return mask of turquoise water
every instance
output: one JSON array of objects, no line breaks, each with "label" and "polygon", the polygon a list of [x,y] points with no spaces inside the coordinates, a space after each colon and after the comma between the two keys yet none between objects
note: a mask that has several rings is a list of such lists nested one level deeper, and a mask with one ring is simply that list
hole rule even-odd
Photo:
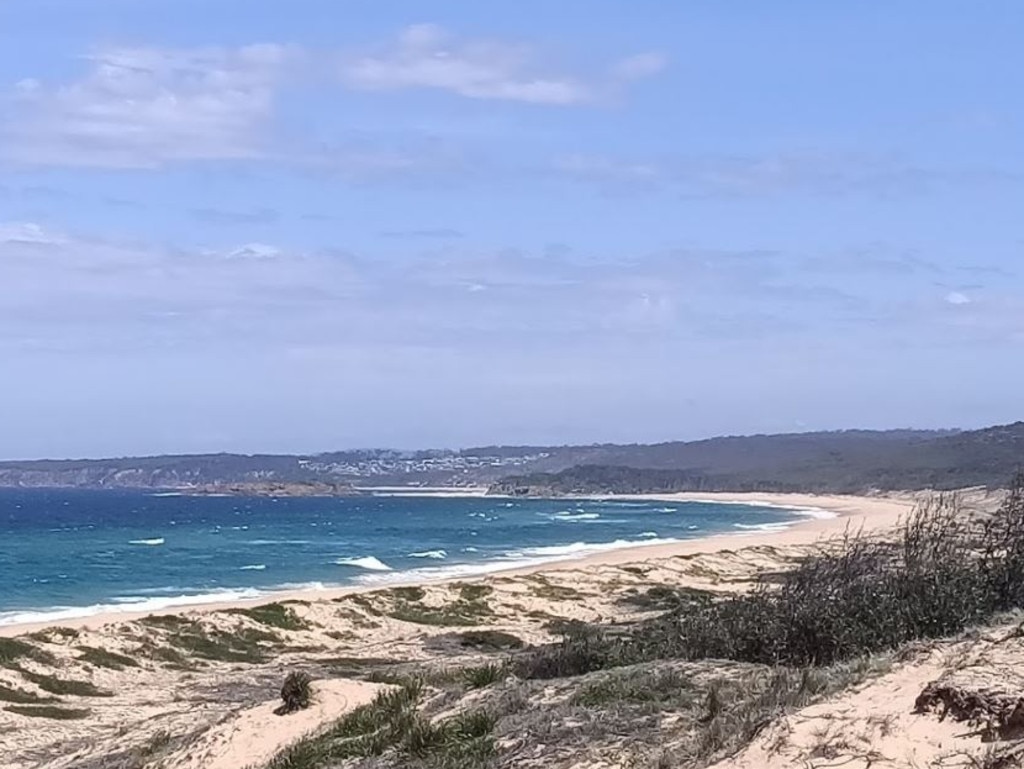
[{"label": "turquoise water", "polygon": [[147,611],[185,604],[260,597],[273,591],[459,577],[577,557],[621,547],[661,544],[717,533],[765,530],[785,527],[815,512],[732,504],[619,501],[412,497],[280,498],[194,497],[115,492],[0,490],[0,624],[56,620],[114,610]]}]

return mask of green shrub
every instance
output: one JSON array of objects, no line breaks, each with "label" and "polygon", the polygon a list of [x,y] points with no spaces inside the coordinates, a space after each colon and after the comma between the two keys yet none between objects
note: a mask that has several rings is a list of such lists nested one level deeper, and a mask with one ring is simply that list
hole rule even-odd
[{"label": "green shrub", "polygon": [[281,690],[281,698],[284,704],[274,712],[278,715],[285,715],[306,709],[310,706],[312,698],[312,679],[306,672],[293,671],[286,677]]}]

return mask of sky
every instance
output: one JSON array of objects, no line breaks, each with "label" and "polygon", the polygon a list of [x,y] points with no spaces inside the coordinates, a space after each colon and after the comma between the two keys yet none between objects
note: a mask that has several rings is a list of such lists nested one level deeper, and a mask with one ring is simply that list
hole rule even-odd
[{"label": "sky", "polygon": [[735,0],[520,0],[504,3],[442,0],[0,0],[0,458],[113,456],[176,452],[311,452],[356,447],[419,447],[657,441],[734,434],[852,428],[972,427],[1024,419],[1024,47],[1024,3],[904,0],[888,3]]}]

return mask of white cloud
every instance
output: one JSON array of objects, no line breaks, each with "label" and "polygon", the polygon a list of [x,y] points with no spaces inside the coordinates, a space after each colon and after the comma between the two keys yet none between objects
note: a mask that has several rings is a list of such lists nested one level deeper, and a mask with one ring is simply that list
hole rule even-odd
[{"label": "white cloud", "polygon": [[948,294],[945,299],[946,303],[956,306],[961,306],[971,304],[972,300],[968,296],[961,292],[954,291]]},{"label": "white cloud", "polygon": [[343,81],[353,88],[371,91],[381,91],[417,88],[448,91],[468,98],[512,101],[545,105],[565,106],[590,103],[604,99],[617,83],[649,77],[663,70],[668,61],[659,54],[651,53],[630,57],[612,66],[612,80],[607,82],[547,71],[535,51],[528,46],[487,39],[460,39],[438,25],[422,24],[406,28],[390,48],[380,53],[346,60],[341,69]]},{"label": "white cloud", "polygon": [[37,164],[134,168],[158,167],[176,161],[254,158],[264,153],[263,134],[272,116],[274,87],[291,52],[283,46],[267,44],[236,48],[170,49],[148,48],[104,48],[87,57],[88,71],[81,79],[64,85],[49,85],[30,78],[15,85],[7,120],[0,124],[0,135],[7,160]]}]

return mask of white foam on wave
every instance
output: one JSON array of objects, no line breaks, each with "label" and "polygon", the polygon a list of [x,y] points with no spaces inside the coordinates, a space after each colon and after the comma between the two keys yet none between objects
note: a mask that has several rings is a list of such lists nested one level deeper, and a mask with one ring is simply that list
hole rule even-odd
[{"label": "white foam on wave", "polygon": [[798,522],[796,521],[786,521],[782,522],[776,522],[760,524],[734,524],[734,527],[746,531],[754,531],[773,532],[784,531],[790,528]]},{"label": "white foam on wave", "polygon": [[103,614],[134,613],[146,614],[171,608],[204,605],[258,599],[268,595],[267,591],[248,588],[244,589],[222,589],[207,593],[171,595],[157,597],[142,595],[116,596],[108,603],[77,607],[58,606],[45,609],[31,609],[0,612],[0,626],[31,624],[50,624],[68,620],[86,618]]},{"label": "white foam on wave", "polygon": [[407,557],[416,558],[421,558],[442,560],[447,558],[447,551],[441,549],[439,550],[435,550],[409,553]]},{"label": "white foam on wave", "polygon": [[343,566],[351,566],[373,571],[392,571],[392,568],[385,563],[373,556],[364,556],[366,557],[348,558],[341,558],[334,561],[335,564]]},{"label": "white foam on wave", "polygon": [[238,570],[247,571],[263,571],[267,568],[265,564],[252,564],[243,566]]},{"label": "white foam on wave", "polygon": [[648,537],[641,541],[627,540],[617,540],[612,542],[594,543],[580,542],[564,545],[534,547],[508,552],[504,555],[510,558],[529,558],[533,557],[548,558],[582,557],[591,554],[635,547],[646,547],[654,545],[671,544],[677,543],[681,540],[670,538],[659,538],[655,533],[655,537]]},{"label": "white foam on wave", "polygon": [[152,494],[149,496],[161,498],[168,497],[178,497],[183,496],[182,492],[161,492]]},{"label": "white foam on wave", "polygon": [[550,516],[551,520],[562,522],[578,522],[595,520],[599,520],[601,517],[600,513],[586,512],[561,511]]},{"label": "white foam on wave", "polygon": [[285,545],[306,545],[312,543],[308,540],[276,540],[259,539],[255,540],[251,540],[245,543],[246,544],[260,546]]},{"label": "white foam on wave", "polygon": [[153,538],[151,539],[147,539],[133,540],[128,543],[132,545],[149,546],[160,546],[165,544],[165,538]]},{"label": "white foam on wave", "polygon": [[644,538],[655,538],[659,537],[658,533],[653,531],[645,531],[647,532],[642,532],[637,536]]}]

